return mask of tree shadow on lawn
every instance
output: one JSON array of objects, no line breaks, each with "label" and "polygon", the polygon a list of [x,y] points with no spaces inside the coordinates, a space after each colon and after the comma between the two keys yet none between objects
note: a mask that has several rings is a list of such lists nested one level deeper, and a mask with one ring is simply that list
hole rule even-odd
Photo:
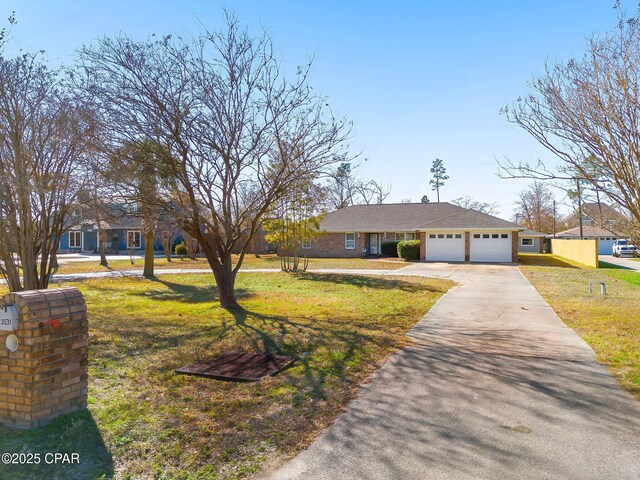
[{"label": "tree shadow on lawn", "polygon": [[[198,303],[219,302],[218,290],[215,284],[203,287],[172,282],[158,278],[154,278],[153,281],[161,284],[168,288],[171,292],[156,290],[148,290],[137,295],[163,301],[165,300],[176,301],[181,301],[187,303]],[[243,288],[235,288],[236,297],[240,300],[250,298],[254,294]]]},{"label": "tree shadow on lawn", "polygon": [[[145,280],[163,285],[169,289],[169,291],[160,289],[147,289],[143,291],[126,291],[127,295],[151,299],[161,301],[172,301],[195,304],[202,303],[217,303],[219,300],[217,287],[214,284],[205,286],[199,286],[172,282],[155,277],[154,278]],[[111,287],[97,284],[93,284],[90,288],[95,291],[107,294],[122,293],[117,285]],[[246,289],[236,288],[236,294],[239,300],[247,299],[255,295]]]},{"label": "tree shadow on lawn", "polygon": [[337,284],[344,284],[363,288],[367,288],[383,290],[395,289],[410,293],[417,293],[425,291],[436,292],[442,292],[446,291],[436,285],[430,285],[420,282],[411,282],[402,280],[388,276],[383,277],[379,276],[340,274],[314,273],[307,272],[295,273],[296,277],[304,280]]},{"label": "tree shadow on lawn", "polygon": [[[302,317],[297,320],[289,317],[265,315],[243,309],[236,309],[231,312],[235,320],[233,325],[222,323],[218,334],[220,339],[233,331],[240,331],[257,352],[275,355],[288,355],[298,357],[297,362],[291,368],[302,366],[304,378],[303,382],[293,377],[288,377],[288,383],[295,385],[297,389],[308,390],[310,396],[316,399],[322,399],[326,397],[325,384],[327,377],[332,376],[345,380],[345,374],[348,364],[358,356],[365,346],[392,347],[394,342],[381,339],[346,328],[343,322],[328,320],[317,321]],[[328,348],[328,352],[313,356],[315,352],[324,347]]]},{"label": "tree shadow on lawn", "polygon": [[[59,417],[47,426],[29,430],[16,430],[0,427],[0,453],[40,453],[40,464],[16,464],[8,465],[0,462],[0,478],[22,480],[39,479],[112,478],[114,473],[113,459],[103,440],[99,429],[91,413],[87,410]],[[45,457],[46,453],[58,453],[67,454],[78,453],[80,460],[78,464],[47,463]]]},{"label": "tree shadow on lawn", "polygon": [[520,265],[531,266],[546,266],[576,269],[581,268],[550,254],[531,254],[527,255],[520,255],[518,258]]}]

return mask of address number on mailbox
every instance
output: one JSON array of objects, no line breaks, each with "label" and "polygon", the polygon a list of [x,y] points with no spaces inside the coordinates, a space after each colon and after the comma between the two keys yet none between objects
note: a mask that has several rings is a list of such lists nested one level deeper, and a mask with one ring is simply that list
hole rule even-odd
[{"label": "address number on mailbox", "polygon": [[4,306],[0,305],[0,331],[14,331],[18,329],[18,313],[17,309],[15,305],[6,305]]}]

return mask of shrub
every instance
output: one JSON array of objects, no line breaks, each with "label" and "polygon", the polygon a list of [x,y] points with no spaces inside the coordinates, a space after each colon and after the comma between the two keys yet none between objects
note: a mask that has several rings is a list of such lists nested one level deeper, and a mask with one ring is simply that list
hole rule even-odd
[{"label": "shrub", "polygon": [[397,250],[398,256],[406,260],[418,260],[420,256],[420,240],[406,240],[404,241],[400,241],[397,246]]},{"label": "shrub", "polygon": [[183,240],[183,242],[175,246],[175,254],[181,257],[182,261],[183,260],[187,257],[188,253],[188,249]]},{"label": "shrub", "polygon": [[383,242],[381,245],[381,251],[382,255],[393,257],[398,257],[398,241],[386,241],[388,242]]}]

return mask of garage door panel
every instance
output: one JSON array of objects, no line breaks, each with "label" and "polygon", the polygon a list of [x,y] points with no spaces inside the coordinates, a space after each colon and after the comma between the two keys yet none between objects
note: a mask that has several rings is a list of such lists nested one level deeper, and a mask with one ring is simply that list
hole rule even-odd
[{"label": "garage door panel", "polygon": [[471,233],[470,250],[470,262],[512,263],[512,243],[511,234],[479,233]]},{"label": "garage door panel", "polygon": [[607,240],[603,239],[599,239],[598,244],[598,253],[601,254],[611,254],[614,241],[613,239],[609,239]]},{"label": "garage door panel", "polygon": [[427,234],[426,243],[426,261],[457,262],[465,262],[465,247],[463,234],[444,234]]}]

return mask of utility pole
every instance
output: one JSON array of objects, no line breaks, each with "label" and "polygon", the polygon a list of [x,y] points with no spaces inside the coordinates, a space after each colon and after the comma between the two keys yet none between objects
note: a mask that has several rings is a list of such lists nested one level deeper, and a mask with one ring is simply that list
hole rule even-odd
[{"label": "utility pole", "polygon": [[582,207],[581,192],[580,183],[580,179],[578,178],[576,179],[577,185],[578,205],[579,225],[579,229],[580,239],[583,239],[583,228]]},{"label": "utility pole", "polygon": [[557,201],[553,200],[553,219],[552,217],[553,225],[553,238],[556,238],[556,202]]}]

